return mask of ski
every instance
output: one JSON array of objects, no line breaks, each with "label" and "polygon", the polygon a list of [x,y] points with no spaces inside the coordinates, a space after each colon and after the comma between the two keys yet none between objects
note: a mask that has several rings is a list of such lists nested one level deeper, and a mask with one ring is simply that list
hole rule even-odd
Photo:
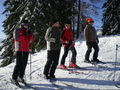
[{"label": "ski", "polygon": [[17,87],[21,88],[21,86],[17,81],[17,83],[11,79],[10,78],[11,83],[17,86]]},{"label": "ski", "polygon": [[62,86],[56,84],[55,81],[56,83],[57,79],[47,79],[42,76],[42,74],[38,74],[38,76],[40,76],[42,80],[44,80],[48,82],[57,89],[59,90],[63,90],[64,89],[60,87]]},{"label": "ski", "polygon": [[[64,71],[69,71],[69,74],[76,74],[77,75],[77,74],[81,74],[81,72],[77,71],[77,69],[75,68],[73,69],[73,68],[61,69],[61,70],[64,70]],[[60,69],[60,68],[59,68]],[[75,69],[76,69],[76,70]]]},{"label": "ski", "polygon": [[96,67],[97,68],[105,68],[109,67],[105,65],[106,63],[101,61],[100,62],[96,63],[98,62],[91,62],[87,63],[90,64]]},{"label": "ski", "polygon": [[85,69],[80,67],[74,68],[67,67],[67,69],[65,69],[57,68],[65,71],[69,71],[68,74],[74,74],[78,75],[81,74],[85,74],[86,76],[86,73],[85,73],[77,70],[82,70],[80,69],[87,70]]},{"label": "ski", "polygon": [[[36,90],[37,89],[29,85],[25,82],[21,82],[20,83],[24,84],[25,87]],[[16,83],[11,79],[10,78],[11,83],[17,86],[17,87],[22,88],[22,86],[18,83],[20,82],[17,83]]]},{"label": "ski", "polygon": [[58,79],[55,83],[55,85],[58,81],[58,83],[63,85],[67,87],[65,88],[61,88],[61,90],[65,89],[68,90],[70,90],[66,88],[71,88],[69,89],[74,88],[76,88],[74,86],[67,83],[63,82]]},{"label": "ski", "polygon": [[[107,66],[102,64],[102,65],[99,63],[90,63],[97,68],[107,68]],[[104,64],[105,64],[105,63],[104,62]]]},{"label": "ski", "polygon": [[70,87],[75,88],[74,86],[61,81],[58,80],[60,79],[50,82],[57,87],[60,89],[58,90],[62,90],[66,89],[67,90],[66,88],[62,88],[59,84],[58,86],[57,81],[58,83],[63,85],[69,88],[72,88]]},{"label": "ski", "polygon": [[57,79],[53,80],[55,79],[50,79],[50,83],[58,89],[60,90],[64,90],[63,89],[59,84],[58,86],[55,82],[57,81]]},{"label": "ski", "polygon": [[78,75],[79,74],[83,74],[83,73],[78,71],[74,69],[68,69],[69,73],[70,74],[74,74]]},{"label": "ski", "polygon": [[63,88],[59,85],[55,83],[57,80],[56,78],[56,80],[50,79],[49,81],[55,88],[59,90],[63,90]]},{"label": "ski", "polygon": [[31,86],[25,82],[20,82],[23,84],[24,84],[25,87],[36,90],[37,89]]}]

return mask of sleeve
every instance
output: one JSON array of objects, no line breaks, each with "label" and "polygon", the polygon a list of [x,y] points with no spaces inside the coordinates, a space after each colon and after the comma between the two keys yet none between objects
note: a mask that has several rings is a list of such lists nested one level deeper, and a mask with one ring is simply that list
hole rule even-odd
[{"label": "sleeve", "polygon": [[88,40],[88,32],[89,26],[87,24],[84,30],[84,37],[86,40],[87,42]]},{"label": "sleeve", "polygon": [[95,28],[93,27],[95,31],[96,35],[96,42],[99,43],[99,41],[97,33]]},{"label": "sleeve", "polygon": [[55,38],[52,38],[51,35],[52,34],[51,29],[53,28],[48,28],[45,35],[45,40],[49,42],[54,42],[55,44]]},{"label": "sleeve", "polygon": [[65,31],[64,29],[61,35],[61,42],[64,43],[65,43],[65,34],[64,36]]},{"label": "sleeve", "polygon": [[96,40],[98,44],[99,42],[99,40],[97,35],[96,34]]},{"label": "sleeve", "polygon": [[21,29],[16,29],[14,32],[14,38],[16,41],[20,41],[24,39],[24,37],[23,33]]},{"label": "sleeve", "polygon": [[31,33],[29,36],[28,34],[28,41],[32,42],[33,40],[34,42],[34,37]]}]

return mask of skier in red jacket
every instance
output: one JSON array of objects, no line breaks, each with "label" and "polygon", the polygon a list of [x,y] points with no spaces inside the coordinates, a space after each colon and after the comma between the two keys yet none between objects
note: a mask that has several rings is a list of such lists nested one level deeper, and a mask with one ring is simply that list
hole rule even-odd
[{"label": "skier in red jacket", "polygon": [[24,78],[25,69],[27,64],[28,58],[29,53],[30,43],[33,39],[33,35],[31,34],[31,30],[28,30],[29,24],[27,20],[24,20],[21,26],[23,27],[20,28],[15,30],[14,33],[15,46],[16,58],[16,65],[15,65],[12,77],[13,82],[18,85],[19,85],[18,80],[18,76],[20,81],[21,79],[21,82],[24,82],[23,76]]},{"label": "skier in red jacket", "polygon": [[61,35],[61,40],[64,46],[64,53],[61,60],[61,65],[59,67],[62,69],[67,69],[67,67],[65,65],[65,58],[67,57],[69,49],[70,51],[71,49],[72,55],[71,61],[69,67],[74,68],[78,67],[76,64],[76,57],[77,53],[75,48],[74,45],[75,45],[74,40],[74,33],[71,28],[71,24],[72,23],[68,22],[65,24],[65,28],[63,30],[62,37]]}]

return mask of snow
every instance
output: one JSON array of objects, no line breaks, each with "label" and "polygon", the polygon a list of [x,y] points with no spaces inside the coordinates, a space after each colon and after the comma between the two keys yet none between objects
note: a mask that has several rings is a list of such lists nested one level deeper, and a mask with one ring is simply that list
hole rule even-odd
[{"label": "snow", "polygon": [[[116,45],[118,45],[120,46],[120,37],[118,34],[117,36],[101,37],[99,39],[99,45],[100,49],[99,54],[99,59],[102,61],[106,62],[106,64],[100,64],[102,67],[99,68],[94,66],[90,64],[87,64],[83,62],[85,53],[86,51],[86,45],[84,40],[78,41],[76,42],[77,58],[77,64],[82,68],[76,71],[80,72],[80,74],[73,74],[75,73],[69,74],[69,71],[65,71],[63,70],[57,69],[55,74],[58,80],[55,82],[54,83],[58,85],[64,90],[94,90],[92,89],[103,90],[105,89],[110,90],[114,90],[119,88],[115,87],[115,84],[120,81],[120,48],[119,46],[117,50],[117,60],[116,57]],[[47,58],[47,51],[45,50],[43,51],[42,51],[33,55],[31,55],[32,63],[31,62],[32,67],[31,76],[32,77],[30,81],[30,59],[29,61],[26,70],[25,78],[29,85],[36,88],[38,90],[53,90],[58,88],[50,82],[42,78],[44,66],[46,62]],[[10,83],[10,79],[12,75],[15,63],[13,63],[5,67],[1,67],[0,70],[0,90],[34,90],[23,86],[21,87],[23,88],[19,88],[14,85]],[[69,59],[71,56],[71,52],[69,52],[68,56],[66,59],[66,66],[70,65],[69,64]],[[61,51],[60,60],[63,53],[63,48],[62,46]],[[115,66],[115,60],[117,61],[116,65],[116,69]],[[92,51],[90,59],[91,58],[93,53]]]}]

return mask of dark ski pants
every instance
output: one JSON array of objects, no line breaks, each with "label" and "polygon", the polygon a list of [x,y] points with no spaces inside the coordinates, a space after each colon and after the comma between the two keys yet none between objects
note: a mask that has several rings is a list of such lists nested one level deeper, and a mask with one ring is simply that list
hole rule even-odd
[{"label": "dark ski pants", "polygon": [[25,69],[27,64],[28,58],[28,54],[30,53],[26,52],[25,52],[20,51],[16,52],[16,63],[13,73],[12,77],[13,79],[17,79],[19,75],[20,78],[23,78],[25,73]]},{"label": "dark ski pants", "polygon": [[63,64],[65,64],[65,60],[68,54],[68,51],[71,50],[72,54],[71,62],[74,63],[76,63],[76,57],[77,53],[75,47],[64,47],[64,53],[61,60],[61,64],[65,65]]},{"label": "dark ski pants", "polygon": [[96,60],[97,60],[99,50],[98,43],[96,42],[88,42],[86,43],[87,47],[87,50],[85,56],[85,60],[89,60],[89,57],[93,47],[94,50],[93,57],[94,62]]},{"label": "dark ski pants", "polygon": [[44,75],[49,76],[53,76],[57,67],[59,60],[60,53],[60,49],[58,50],[48,50],[47,53],[47,61],[44,68],[44,73],[43,71]]}]

